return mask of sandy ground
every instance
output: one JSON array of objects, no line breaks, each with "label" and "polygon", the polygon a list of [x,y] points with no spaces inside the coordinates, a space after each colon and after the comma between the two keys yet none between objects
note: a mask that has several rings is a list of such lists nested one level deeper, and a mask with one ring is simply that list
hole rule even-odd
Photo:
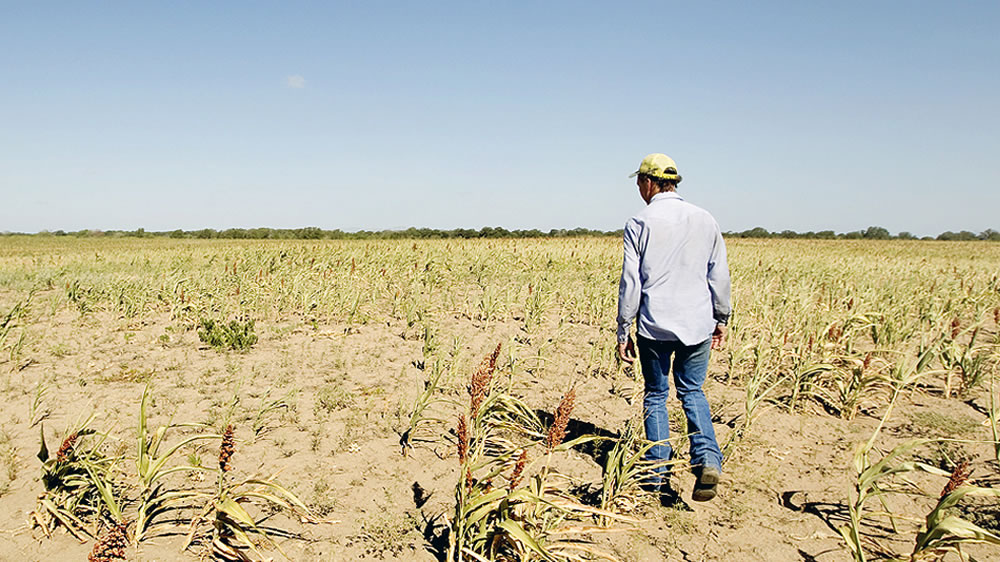
[{"label": "sandy ground", "polygon": [[[147,380],[155,390],[150,424],[204,422],[218,426],[230,410],[237,430],[236,475],[275,475],[329,522],[316,525],[285,522],[300,538],[281,540],[282,547],[291,560],[439,559],[444,516],[452,513],[457,464],[449,427],[437,426],[405,457],[398,439],[425,378],[421,333],[403,324],[313,325],[293,320],[281,325],[257,325],[260,341],[248,353],[220,352],[202,345],[191,326],[178,326],[165,316],[128,321],[103,312],[84,315],[67,308],[32,326],[36,337],[16,365],[6,362],[0,430],[13,456],[10,481],[0,497],[0,560],[83,560],[93,547],[58,530],[50,539],[26,525],[41,489],[37,453],[41,425],[52,449],[69,427],[94,412],[98,415],[92,426],[116,436],[124,453],[132,450],[140,398]],[[633,514],[642,521],[594,540],[623,560],[850,560],[849,554],[835,529],[846,521],[852,449],[877,426],[878,408],[845,422],[820,410],[792,415],[771,404],[753,425],[749,434],[727,460],[719,497],[708,503],[666,508],[648,498]],[[444,383],[459,398],[463,379],[498,342],[505,345],[501,363],[514,354],[516,392],[538,411],[553,411],[562,393],[574,382],[579,384],[573,424],[614,434],[634,411],[635,383],[623,373],[587,373],[587,351],[596,342],[597,330],[585,325],[546,326],[530,338],[516,322],[483,324],[463,317],[439,319],[439,340],[453,348],[454,366]],[[963,402],[921,394],[904,398],[885,433],[884,447],[915,435],[940,433],[944,425],[960,439],[986,439],[982,395]],[[724,368],[716,354],[706,387],[722,442],[742,412],[742,388],[721,382]],[[205,553],[198,548],[181,552],[185,529],[166,526],[129,558],[139,560],[194,560]],[[558,469],[584,483],[600,483],[601,468],[588,451],[570,451],[559,458]],[[992,451],[983,445],[967,445],[964,453],[976,458],[974,477],[997,480],[997,466],[985,461]],[[289,404],[264,416],[258,435],[252,429],[262,402],[281,398]],[[30,426],[31,405],[40,382],[47,390],[36,416],[47,412],[40,424]],[[878,529],[882,541],[903,550],[914,538]],[[672,483],[687,498],[694,477],[677,473]],[[914,514],[926,513],[926,504],[915,500],[900,507]],[[940,477],[928,477],[917,484],[931,491],[945,483]],[[211,465],[217,452],[207,446],[194,452]],[[450,420],[458,408],[440,407]],[[998,554],[984,548],[983,561]],[[677,415],[680,405],[672,398],[671,409]]]}]

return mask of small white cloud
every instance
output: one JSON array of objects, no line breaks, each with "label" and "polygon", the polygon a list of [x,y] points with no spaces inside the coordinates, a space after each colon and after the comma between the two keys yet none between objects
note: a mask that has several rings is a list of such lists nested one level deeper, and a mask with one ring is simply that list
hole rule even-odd
[{"label": "small white cloud", "polygon": [[305,78],[300,75],[291,75],[286,77],[286,85],[291,88],[298,89],[305,88],[306,83]]}]

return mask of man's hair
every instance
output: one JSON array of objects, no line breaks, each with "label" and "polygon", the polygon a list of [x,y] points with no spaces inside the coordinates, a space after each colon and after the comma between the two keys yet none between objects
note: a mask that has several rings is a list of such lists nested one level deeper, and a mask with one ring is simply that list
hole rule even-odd
[{"label": "man's hair", "polygon": [[678,184],[677,180],[660,178],[647,174],[638,174],[642,177],[649,179],[657,188],[659,192],[674,190],[676,190]]}]

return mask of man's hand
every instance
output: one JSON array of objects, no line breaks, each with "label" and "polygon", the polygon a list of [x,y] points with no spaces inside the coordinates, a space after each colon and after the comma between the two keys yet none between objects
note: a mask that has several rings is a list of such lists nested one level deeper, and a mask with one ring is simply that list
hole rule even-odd
[{"label": "man's hand", "polygon": [[717,324],[712,335],[711,340],[711,350],[717,350],[722,348],[724,342],[725,328],[725,324]]},{"label": "man's hand", "polygon": [[624,362],[631,365],[637,358],[637,356],[632,338],[628,337],[627,341],[618,344],[618,357]]}]

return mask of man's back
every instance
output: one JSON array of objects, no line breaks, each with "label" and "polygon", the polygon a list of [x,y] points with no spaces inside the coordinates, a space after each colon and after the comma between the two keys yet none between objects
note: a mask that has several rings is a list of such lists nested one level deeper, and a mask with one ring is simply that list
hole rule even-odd
[{"label": "man's back", "polygon": [[[679,340],[688,346],[709,339],[718,320],[725,321],[729,313],[729,280],[725,248],[718,225],[708,212],[683,200],[676,192],[663,192],[655,195],[646,207],[626,223],[624,236],[625,256],[619,302],[619,319],[638,316],[638,334],[652,340]],[[634,313],[630,309],[633,305],[639,308]]]}]

